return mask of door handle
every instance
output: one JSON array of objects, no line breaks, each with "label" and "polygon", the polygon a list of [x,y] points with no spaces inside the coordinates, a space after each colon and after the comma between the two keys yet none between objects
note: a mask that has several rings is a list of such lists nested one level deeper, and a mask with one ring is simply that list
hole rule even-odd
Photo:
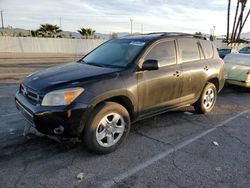
[{"label": "door handle", "polygon": [[177,77],[181,76],[181,72],[179,71],[177,71],[172,75]]},{"label": "door handle", "polygon": [[208,66],[204,66],[204,70],[206,71],[210,70],[208,68]]}]

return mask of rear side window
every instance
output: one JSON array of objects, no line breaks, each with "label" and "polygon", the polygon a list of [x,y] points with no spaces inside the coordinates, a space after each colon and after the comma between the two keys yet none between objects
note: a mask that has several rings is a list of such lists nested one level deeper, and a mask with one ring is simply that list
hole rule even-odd
[{"label": "rear side window", "polygon": [[210,41],[202,40],[200,40],[200,43],[207,59],[208,59],[212,58],[214,54],[213,53],[214,49],[213,51],[213,47]]},{"label": "rear side window", "polygon": [[200,60],[200,56],[197,40],[191,39],[179,39],[178,41],[180,52],[182,58],[182,62],[188,62],[193,61]]},{"label": "rear side window", "polygon": [[145,59],[145,60],[152,59],[158,60],[160,66],[164,66],[174,64],[176,64],[176,55],[175,42],[173,41],[165,41],[167,42],[162,42],[153,47],[146,56]]},{"label": "rear side window", "polygon": [[239,52],[241,53],[242,52],[250,53],[250,47],[245,47],[241,49],[240,50]]}]

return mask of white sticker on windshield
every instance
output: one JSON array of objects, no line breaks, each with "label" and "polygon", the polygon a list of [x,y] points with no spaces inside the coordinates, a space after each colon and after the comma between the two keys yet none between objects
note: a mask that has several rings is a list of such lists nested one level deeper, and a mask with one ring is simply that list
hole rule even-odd
[{"label": "white sticker on windshield", "polygon": [[143,46],[144,46],[145,42],[136,41],[132,41],[131,43],[130,41],[130,45]]}]

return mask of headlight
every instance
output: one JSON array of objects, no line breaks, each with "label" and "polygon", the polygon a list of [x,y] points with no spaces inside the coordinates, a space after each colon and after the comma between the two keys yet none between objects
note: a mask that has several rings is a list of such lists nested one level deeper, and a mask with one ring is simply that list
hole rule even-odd
[{"label": "headlight", "polygon": [[42,106],[53,106],[68,105],[74,101],[84,90],[83,88],[70,88],[66,89],[58,90],[47,93],[44,97],[42,102]]}]

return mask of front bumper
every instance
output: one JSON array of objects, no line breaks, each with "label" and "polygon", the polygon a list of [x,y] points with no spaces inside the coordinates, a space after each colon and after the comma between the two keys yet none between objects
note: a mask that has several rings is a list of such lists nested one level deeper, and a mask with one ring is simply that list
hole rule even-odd
[{"label": "front bumper", "polygon": [[84,125],[87,119],[88,108],[86,104],[78,103],[73,103],[68,106],[48,106],[34,105],[28,101],[28,99],[18,92],[17,93],[15,99],[15,103],[17,108],[23,115],[27,121],[40,132],[44,134],[50,135],[54,135],[68,137],[80,137],[84,127]]}]

